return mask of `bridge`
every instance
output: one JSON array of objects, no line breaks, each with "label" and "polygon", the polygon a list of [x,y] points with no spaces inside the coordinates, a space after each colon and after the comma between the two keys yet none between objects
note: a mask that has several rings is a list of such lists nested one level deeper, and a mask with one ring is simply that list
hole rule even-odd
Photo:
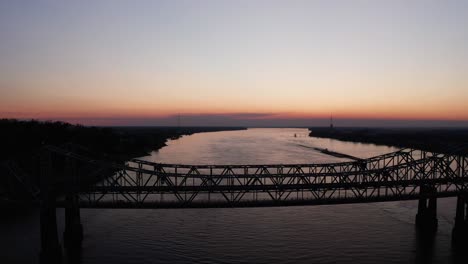
[{"label": "bridge", "polygon": [[[305,205],[391,201],[417,199],[422,195],[420,187],[425,186],[433,188],[435,197],[456,196],[460,191],[468,189],[468,158],[459,156],[446,155],[409,149],[404,149],[396,152],[357,161],[322,164],[231,165],[194,165],[164,164],[135,159],[120,165],[87,159],[72,153],[62,153],[68,158],[68,162],[79,162],[93,165],[100,169],[93,171],[97,183],[83,186],[74,190],[79,202],[79,207],[90,208],[181,208]],[[75,187],[80,177],[71,170],[69,175],[76,175],[73,180]],[[58,201],[57,205],[64,205],[65,201]],[[108,173],[109,168],[113,173]]]},{"label": "bridge", "polygon": [[[41,158],[41,226],[42,248],[41,258],[43,263],[59,263],[61,254],[57,233],[55,207],[65,207],[65,225],[64,242],[67,249],[81,246],[83,231],[79,212],[80,208],[205,208],[228,207],[281,206],[362,203],[407,200],[418,200],[418,210],[416,214],[416,226],[425,233],[434,232],[437,228],[437,197],[458,197],[453,236],[454,241],[468,241],[468,157],[454,154],[443,154],[411,149],[404,149],[394,152],[365,159],[336,163],[312,164],[236,165],[190,165],[157,163],[138,159],[133,159],[124,163],[118,163],[89,158],[84,155],[48,145]],[[57,193],[59,185],[65,186],[65,193],[61,195]]]}]

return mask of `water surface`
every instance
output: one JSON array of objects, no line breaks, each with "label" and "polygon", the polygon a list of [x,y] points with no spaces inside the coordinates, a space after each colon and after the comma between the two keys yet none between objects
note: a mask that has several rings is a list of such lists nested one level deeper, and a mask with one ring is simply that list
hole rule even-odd
[{"label": "water surface", "polygon": [[[414,223],[417,206],[416,201],[320,206],[220,209],[163,209],[159,210],[145,209],[82,209],[82,220],[85,230],[81,263],[91,264],[98,263],[429,263],[447,263],[453,260],[450,243],[456,202],[451,199],[439,199],[439,228],[432,244],[424,245],[417,238]],[[142,159],[167,163],[202,164],[238,164],[311,163],[337,162],[346,160],[317,152],[313,147],[325,148],[363,158],[373,156],[397,150],[389,147],[343,142],[327,139],[309,138],[307,129],[250,129],[245,131],[234,131],[203,133],[185,136],[178,140],[170,141],[167,146]],[[2,219],[1,258],[9,263],[36,263],[39,246],[39,224],[36,210],[20,216],[13,216]],[[60,234],[63,230],[63,210],[58,210]]]}]

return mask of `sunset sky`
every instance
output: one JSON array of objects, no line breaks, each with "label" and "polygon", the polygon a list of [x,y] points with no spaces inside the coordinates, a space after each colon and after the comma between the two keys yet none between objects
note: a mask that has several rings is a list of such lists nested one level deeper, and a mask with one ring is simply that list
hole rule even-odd
[{"label": "sunset sky", "polygon": [[0,118],[44,119],[61,120],[90,125],[175,125],[179,114],[183,125],[302,126],[327,124],[330,114],[343,125],[468,125],[468,1],[427,0],[421,1],[348,1],[200,1],[193,0],[181,1],[12,1],[0,1]]}]

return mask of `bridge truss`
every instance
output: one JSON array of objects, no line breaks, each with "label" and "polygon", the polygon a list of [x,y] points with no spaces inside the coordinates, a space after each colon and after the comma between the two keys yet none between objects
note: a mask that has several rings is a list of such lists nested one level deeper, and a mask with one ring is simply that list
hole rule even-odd
[{"label": "bridge truss", "polygon": [[[80,207],[99,208],[167,208],[190,207],[237,207],[355,203],[417,199],[424,195],[420,193],[422,186],[428,186],[437,191],[431,195],[439,197],[455,196],[461,192],[468,190],[468,157],[435,153],[410,149],[404,149],[391,153],[357,161],[321,164],[234,165],[189,165],[156,163],[139,159],[134,159],[124,164],[109,163],[90,159],[52,147],[52,151],[66,157],[68,166],[64,173],[75,175],[75,181],[85,178],[90,179],[94,184],[78,184],[76,188],[71,188],[77,195]],[[87,166],[92,169],[84,170],[76,170]],[[66,204],[59,199],[58,204]]]}]

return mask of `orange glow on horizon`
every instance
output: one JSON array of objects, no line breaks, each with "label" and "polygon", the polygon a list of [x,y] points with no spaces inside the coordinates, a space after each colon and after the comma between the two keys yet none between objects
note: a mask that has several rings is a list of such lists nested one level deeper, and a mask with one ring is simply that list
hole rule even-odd
[{"label": "orange glow on horizon", "polygon": [[0,2],[2,43],[0,49],[0,118],[59,120],[89,124],[176,124],[174,116],[186,116],[186,124],[253,124],[257,123],[277,125],[305,124],[316,119],[328,119],[332,114],[335,119],[359,120],[427,120],[426,124],[461,124],[468,127],[468,51],[468,36],[466,29],[468,4],[433,1],[423,4],[410,1],[363,1],[358,4],[334,3],[327,1],[302,1],[292,4],[287,1],[249,1],[248,5],[234,1],[201,1],[195,5],[173,1],[130,4],[126,2],[53,4],[44,9],[22,3],[4,3]]},{"label": "orange glow on horizon", "polygon": [[435,120],[458,121],[468,121],[468,114],[461,111],[453,112],[449,115],[444,113],[430,112],[422,112],[406,113],[402,110],[398,111],[387,111],[383,110],[370,112],[364,111],[342,111],[292,112],[274,112],[262,111],[258,112],[246,111],[194,111],[186,110],[177,112],[168,110],[158,110],[138,109],[130,110],[126,109],[125,111],[108,110],[100,111],[45,111],[23,112],[8,112],[4,111],[0,112],[0,118],[36,119],[41,120],[59,120],[63,121],[76,120],[87,120],[124,119],[128,120],[137,119],[156,119],[171,118],[180,115],[187,117],[194,116],[229,116],[234,119],[257,120],[286,120],[329,119],[331,115],[335,119],[352,119],[375,120]]}]

